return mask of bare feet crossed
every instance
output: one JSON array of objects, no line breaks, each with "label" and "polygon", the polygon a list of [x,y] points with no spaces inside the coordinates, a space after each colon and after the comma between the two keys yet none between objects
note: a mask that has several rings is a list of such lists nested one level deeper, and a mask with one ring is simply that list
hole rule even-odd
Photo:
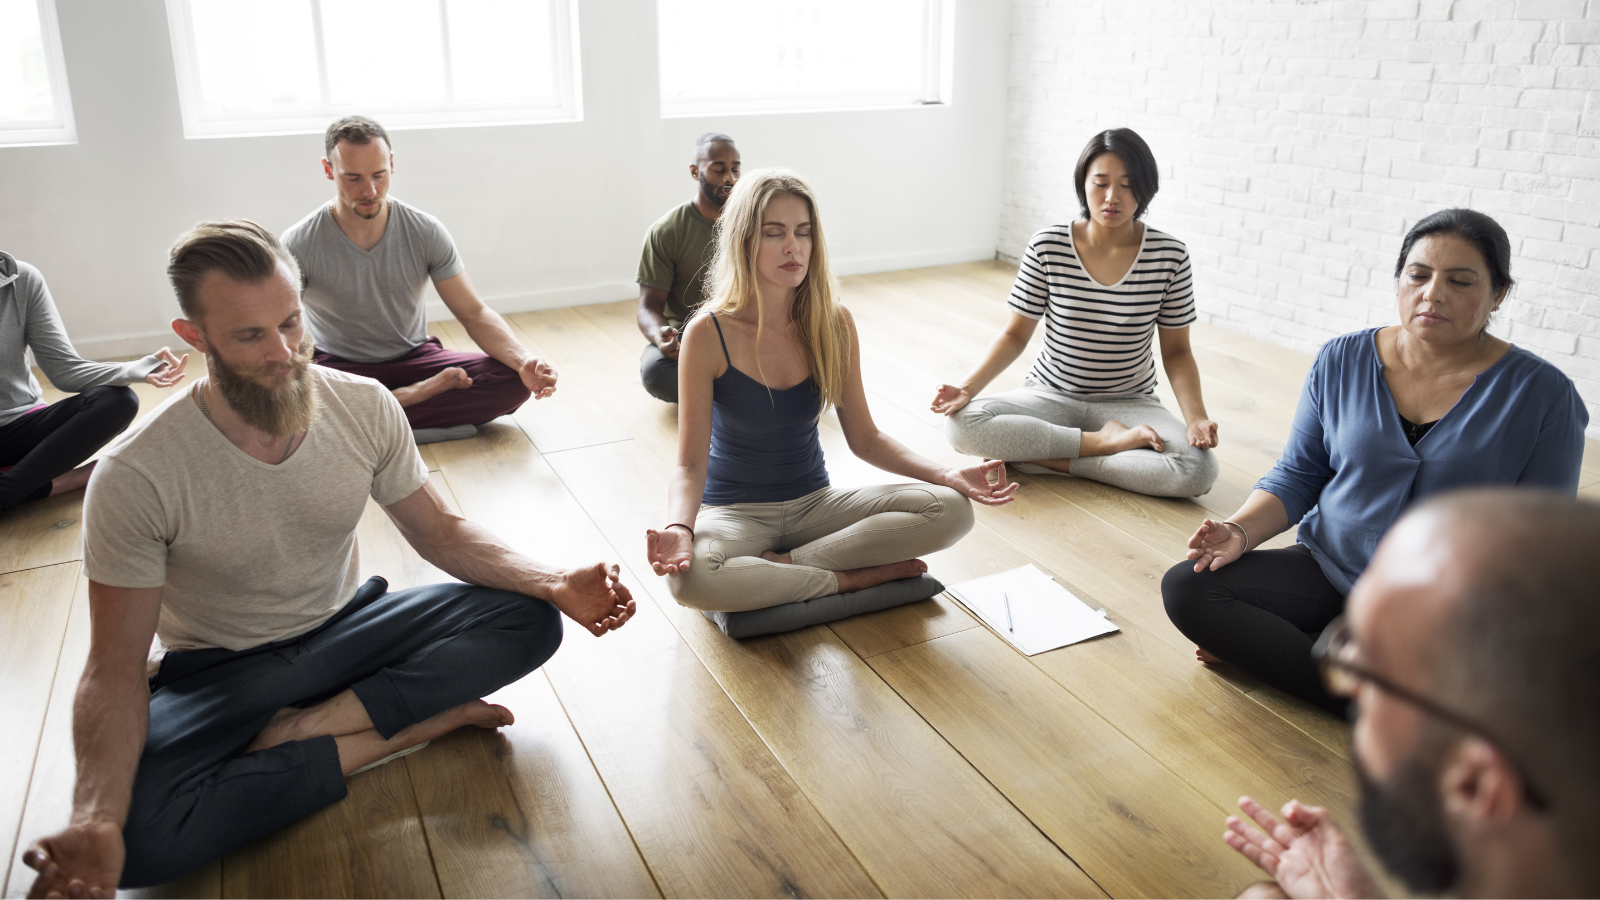
[{"label": "bare feet crossed", "polygon": [[466,388],[472,386],[473,380],[463,368],[451,366],[444,369],[428,378],[411,385],[394,390],[394,395],[403,407],[419,404],[451,390]]}]

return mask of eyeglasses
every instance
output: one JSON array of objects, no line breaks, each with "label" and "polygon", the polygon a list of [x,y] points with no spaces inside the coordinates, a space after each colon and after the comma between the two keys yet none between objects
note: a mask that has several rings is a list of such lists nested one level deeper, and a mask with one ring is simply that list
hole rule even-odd
[{"label": "eyeglasses", "polygon": [[1470,719],[1350,661],[1356,647],[1353,631],[1344,616],[1339,616],[1328,625],[1313,647],[1312,656],[1319,668],[1325,687],[1334,696],[1354,698],[1362,682],[1369,682],[1381,690],[1465,731],[1480,736],[1493,744],[1519,772],[1525,798],[1535,810],[1545,810],[1549,805],[1543,794],[1536,789],[1526,775],[1526,770],[1490,731]]}]

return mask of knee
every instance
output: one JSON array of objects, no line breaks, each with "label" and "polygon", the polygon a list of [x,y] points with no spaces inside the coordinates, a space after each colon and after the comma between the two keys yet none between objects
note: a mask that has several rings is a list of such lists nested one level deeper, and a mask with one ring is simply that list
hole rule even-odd
[{"label": "knee", "polygon": [[726,555],[718,551],[712,541],[697,541],[689,568],[674,575],[666,575],[668,589],[676,602],[683,606],[699,610],[715,610],[723,608],[726,604],[720,603],[722,565]]},{"label": "knee", "polygon": [[1202,629],[1214,604],[1210,588],[1216,577],[1215,573],[1208,571],[1194,572],[1194,561],[1185,559],[1180,561],[1168,569],[1161,582],[1161,590],[1164,607],[1169,618],[1179,631],[1192,638],[1195,632]]},{"label": "knee", "polygon": [[130,387],[106,385],[89,389],[83,393],[88,406],[110,426],[114,427],[113,435],[127,429],[136,416],[139,408],[139,401],[136,393]]},{"label": "knee", "polygon": [[649,353],[655,349],[652,345],[641,362],[641,380],[647,392],[652,396],[665,402],[674,403],[678,401],[678,361],[664,357],[659,351]]},{"label": "knee", "polygon": [[564,634],[561,613],[549,602],[521,595],[514,595],[521,601],[511,621],[504,626],[516,633],[518,639],[512,642],[513,668],[519,670],[518,678],[540,667],[554,655],[561,645]]},{"label": "knee", "polygon": [[1220,471],[1220,465],[1213,450],[1187,447],[1179,459],[1179,470],[1181,477],[1173,496],[1184,497],[1195,497],[1209,492],[1214,485]]},{"label": "knee", "polygon": [[936,509],[935,514],[952,544],[968,533],[976,522],[970,499],[954,489],[943,486],[932,486],[931,490],[935,499]]},{"label": "knee", "polygon": [[947,439],[951,446],[959,452],[970,455],[983,455],[975,444],[973,431],[975,426],[990,417],[974,404],[970,404],[946,418],[945,428]]}]

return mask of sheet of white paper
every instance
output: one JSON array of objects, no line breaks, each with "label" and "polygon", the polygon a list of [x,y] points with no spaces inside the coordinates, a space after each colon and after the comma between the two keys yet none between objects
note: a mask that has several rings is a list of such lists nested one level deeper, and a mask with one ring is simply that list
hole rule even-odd
[{"label": "sheet of white paper", "polygon": [[[1020,568],[950,586],[946,589],[972,612],[1026,655],[1030,656],[1119,630],[1101,611],[1096,611],[1030,563]],[[1006,605],[1009,597],[1010,619],[1008,624]]]}]

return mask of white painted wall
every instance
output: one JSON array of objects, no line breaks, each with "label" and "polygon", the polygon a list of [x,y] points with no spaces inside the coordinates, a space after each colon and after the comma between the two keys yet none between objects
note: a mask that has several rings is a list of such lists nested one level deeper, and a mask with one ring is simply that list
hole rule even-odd
[{"label": "white painted wall", "polygon": [[1001,253],[1014,258],[1035,229],[1077,215],[1072,169],[1087,138],[1106,127],[1132,126],[1150,143],[1161,167],[1162,187],[1148,220],[1186,241],[1192,252],[1203,319],[1306,351],[1339,333],[1396,321],[1393,266],[1404,231],[1423,216],[1444,207],[1469,206],[1496,217],[1514,239],[1513,277],[1520,282],[1504,308],[1496,332],[1554,362],[1573,378],[1591,411],[1590,437],[1600,437],[1600,0],[1014,0]]},{"label": "white painted wall", "polygon": [[[649,0],[580,0],[585,120],[570,124],[397,131],[394,194],[439,216],[451,228],[477,288],[497,310],[514,311],[636,297],[633,280],[644,230],[663,212],[693,195],[686,171],[694,137],[707,130],[724,130],[738,138],[746,168],[785,164],[810,178],[819,193],[837,266],[848,273],[991,258],[999,226],[1008,24],[998,0],[958,0],[954,98],[951,106],[902,110],[668,119],[659,117],[654,3]],[[160,0],[57,0],[79,136],[75,146],[0,149],[0,248],[42,268],[79,350],[100,357],[140,353],[175,341],[166,323],[178,312],[164,274],[166,248],[179,233],[199,219],[242,215],[280,231],[332,196],[319,168],[321,135],[193,140],[183,138],[164,3]]]}]

